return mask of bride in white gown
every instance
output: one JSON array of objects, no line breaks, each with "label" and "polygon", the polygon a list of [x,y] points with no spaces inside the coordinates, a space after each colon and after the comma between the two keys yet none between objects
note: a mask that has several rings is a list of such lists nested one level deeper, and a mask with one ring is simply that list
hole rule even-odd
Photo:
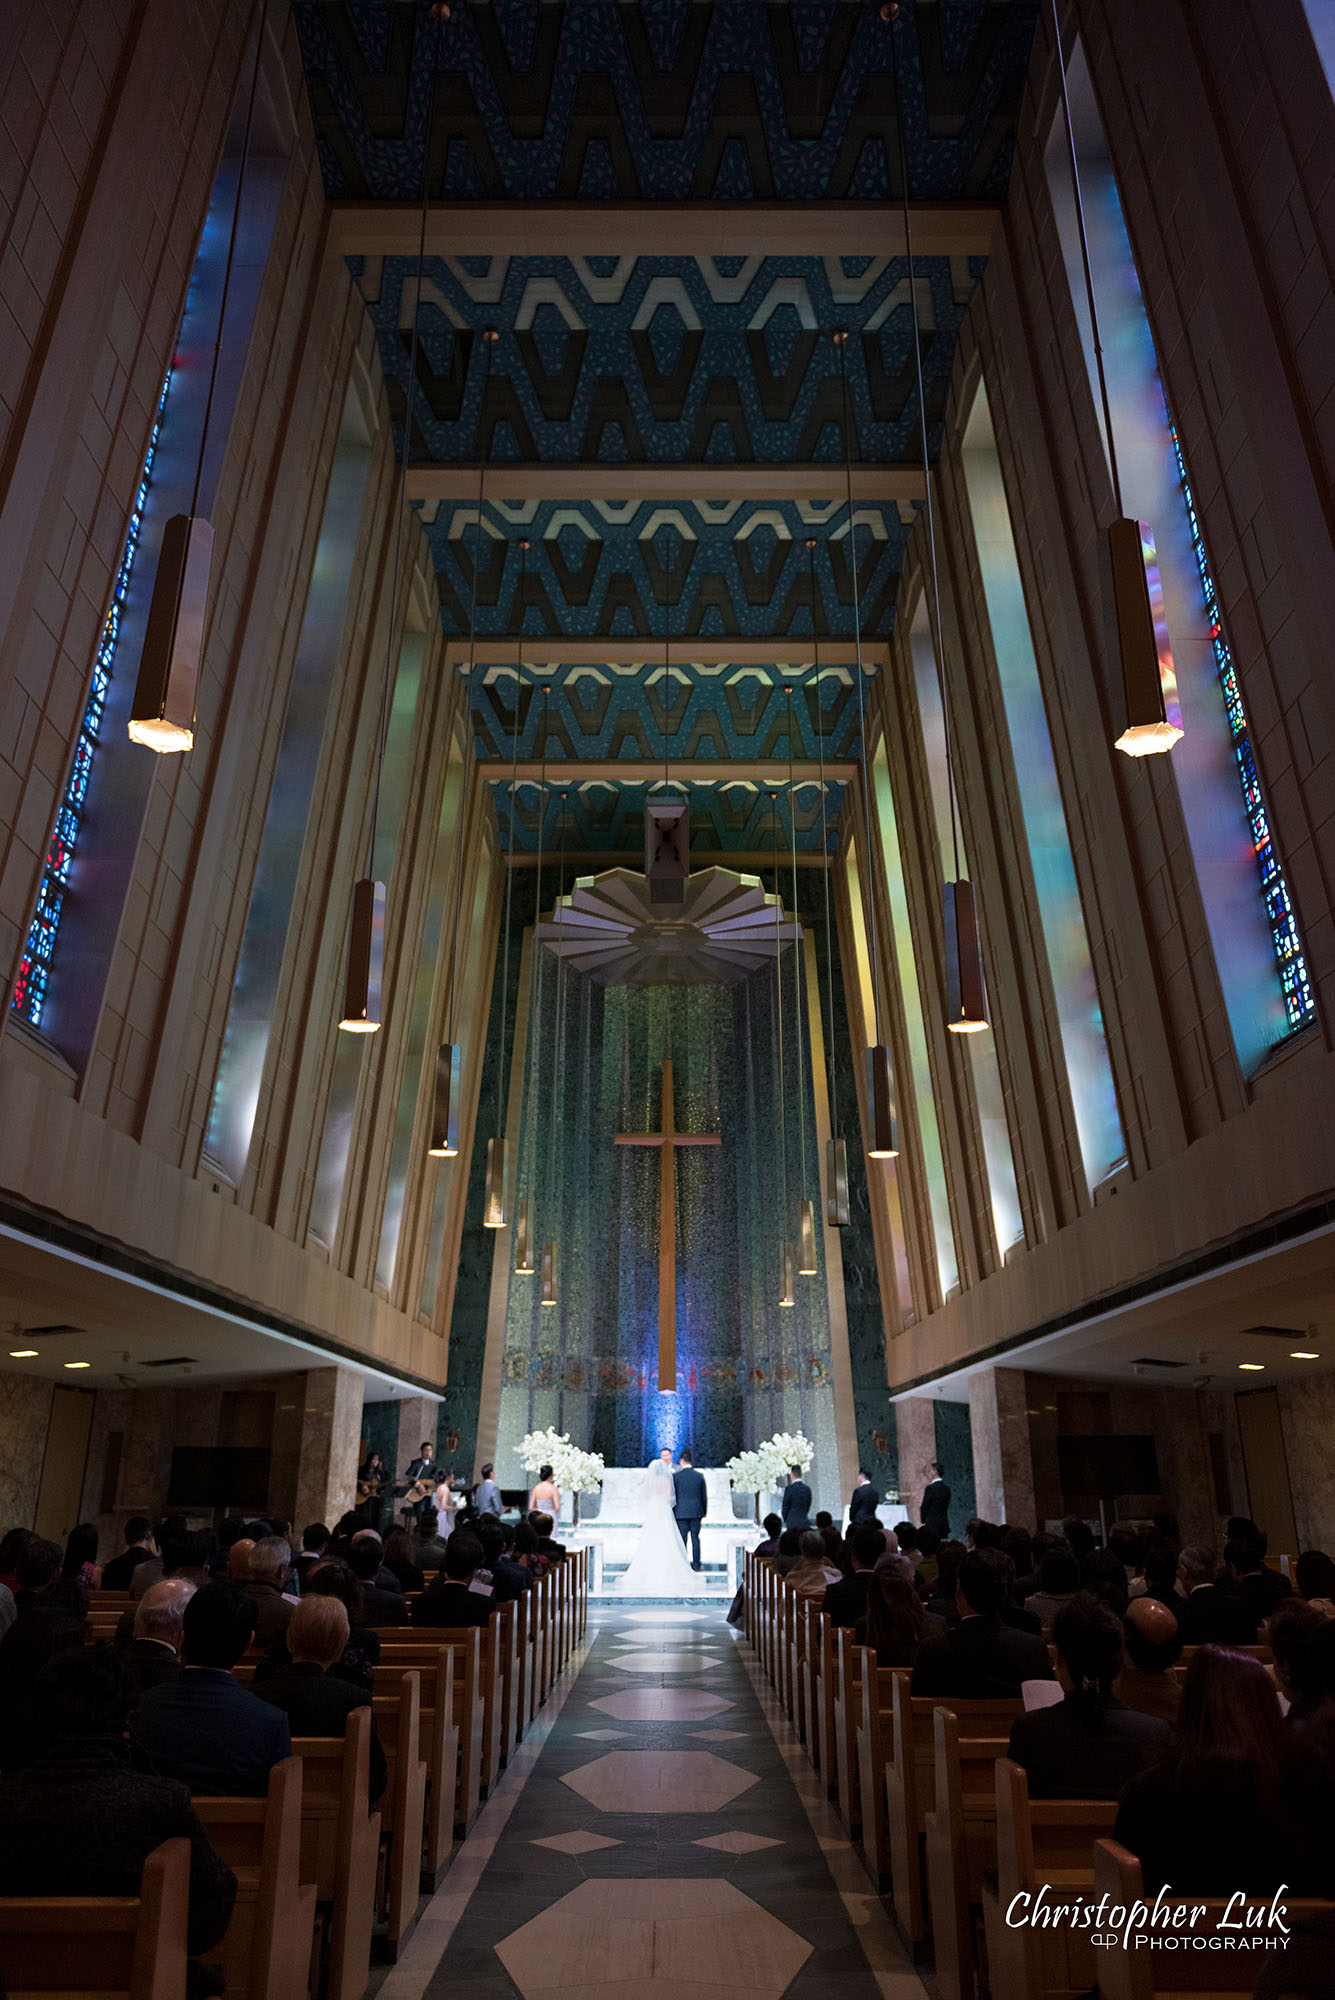
[{"label": "bride in white gown", "polygon": [[661,1455],[646,1468],[643,1490],[644,1511],[639,1541],[631,1563],[616,1585],[618,1592],[641,1597],[671,1597],[704,1594],[706,1578],[693,1570],[687,1556],[673,1510],[674,1492],[670,1457]]}]

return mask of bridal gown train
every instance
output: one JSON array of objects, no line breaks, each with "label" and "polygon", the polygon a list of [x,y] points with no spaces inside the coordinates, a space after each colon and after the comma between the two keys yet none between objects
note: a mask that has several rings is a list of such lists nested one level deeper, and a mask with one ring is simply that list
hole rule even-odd
[{"label": "bridal gown train", "polygon": [[632,1561],[616,1585],[617,1592],[642,1597],[671,1597],[705,1594],[705,1576],[692,1570],[672,1508],[674,1490],[670,1469],[658,1458],[647,1468],[643,1487],[644,1511],[640,1536]]}]

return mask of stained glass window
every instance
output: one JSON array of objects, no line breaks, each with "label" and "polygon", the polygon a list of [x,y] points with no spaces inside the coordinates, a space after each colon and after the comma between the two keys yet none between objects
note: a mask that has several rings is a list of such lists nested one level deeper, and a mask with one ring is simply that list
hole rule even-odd
[{"label": "stained glass window", "polygon": [[1305,1026],[1314,1014],[1314,1000],[1296,921],[1283,870],[1275,850],[1253,755],[1244,705],[1229,645],[1223,630],[1220,608],[1176,428],[1169,418],[1169,428],[1203,594],[1211,642],[1223,694],[1244,803],[1251,830],[1264,902],[1271,930],[1288,1019],[1292,1030]]},{"label": "stained glass window", "polygon": [[36,910],[19,965],[11,1002],[12,1009],[35,1028],[41,1026],[57,935],[68,891],[72,865],[86,809],[88,787],[103,722],[131,573],[140,541],[151,475],[172,375],[170,368],[163,382],[142,473],[131,513],[127,536],[94,663],[90,691],[80,726],[71,768],[47,852]]}]

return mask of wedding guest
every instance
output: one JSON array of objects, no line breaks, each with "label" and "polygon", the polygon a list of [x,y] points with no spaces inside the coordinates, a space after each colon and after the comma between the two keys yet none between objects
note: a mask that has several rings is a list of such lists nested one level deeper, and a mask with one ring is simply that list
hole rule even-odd
[{"label": "wedding guest", "polygon": [[100,1587],[102,1571],[97,1562],[98,1530],[94,1523],[81,1523],[72,1530],[67,1539],[61,1574],[63,1578],[85,1590],[93,1590]]},{"label": "wedding guest", "polygon": [[152,1687],[179,1679],[184,1612],[197,1587],[187,1580],[167,1579],[153,1586],[140,1601],[133,1614],[132,1636],[122,1656],[140,1694]]},{"label": "wedding guest", "polygon": [[1185,1678],[1175,1741],[1166,1758],[1131,1780],[1120,1801],[1113,1837],[1140,1858],[1146,1893],[1171,1885],[1175,1893],[1218,1895],[1241,1891],[1267,1894],[1295,1878],[1278,1782],[1286,1740],[1275,1686],[1259,1662],[1221,1647],[1204,1645],[1192,1661]]},{"label": "wedding guest", "polygon": [[148,1517],[136,1514],[127,1521],[124,1532],[125,1549],[103,1566],[101,1588],[108,1591],[122,1591],[129,1588],[132,1574],[139,1563],[147,1561],[157,1554],[152,1535],[152,1524]]},{"label": "wedding guest", "polygon": [[[255,1693],[262,1699],[285,1713],[293,1736],[345,1736],[348,1718],[357,1708],[371,1706],[370,1693],[333,1674],[331,1669],[341,1659],[351,1636],[346,1609],[336,1598],[315,1594],[303,1598],[288,1628],[287,1642],[291,1663],[285,1671],[255,1682]],[[373,1806],[384,1791],[388,1777],[385,1756],[373,1719],[371,1728],[369,1800]]]},{"label": "wedding guest", "polygon": [[925,1641],[944,1640],[947,1629],[943,1620],[925,1609],[913,1579],[912,1565],[905,1556],[882,1557],[869,1579],[863,1625],[866,1643],[875,1651],[878,1667],[914,1667]]},{"label": "wedding guest", "polygon": [[1264,1626],[1264,1638],[1271,1648],[1275,1686],[1289,1704],[1286,1721],[1290,1729],[1302,1729],[1325,1706],[1335,1691],[1328,1683],[1329,1665],[1335,1661],[1335,1649],[1329,1642],[1333,1636],[1331,1623],[1317,1607],[1293,1595],[1279,1606]]},{"label": "wedding guest", "polygon": [[813,1528],[804,1532],[798,1537],[799,1545],[798,1561],[786,1572],[789,1584],[802,1596],[822,1600],[829,1585],[841,1581],[841,1572],[829,1561],[822,1535]]},{"label": "wedding guest", "polygon": [[877,1562],[885,1551],[885,1535],[874,1514],[850,1531],[847,1544],[850,1573],[828,1586],[821,1609],[835,1627],[855,1627],[866,1612],[870,1580]]},{"label": "wedding guest", "polygon": [[1071,1549],[1053,1548],[1043,1555],[1038,1570],[1038,1589],[1025,1597],[1026,1608],[1038,1617],[1043,1625],[1050,1627],[1058,1614],[1072,1599],[1080,1587],[1080,1565]]},{"label": "wedding guest", "polygon": [[[365,1623],[365,1606],[362,1585],[345,1562],[328,1558],[309,1574],[304,1595],[330,1596],[342,1603],[348,1615],[350,1635],[343,1653],[330,1669],[332,1676],[371,1692],[374,1687],[374,1667],[380,1662],[381,1648],[377,1632]],[[284,1645],[274,1649],[269,1659],[256,1666],[255,1683],[264,1675],[284,1671],[290,1658]]]},{"label": "wedding guest", "polygon": [[385,1538],[383,1549],[383,1567],[392,1574],[405,1595],[422,1589],[424,1585],[423,1572],[413,1557],[413,1544],[406,1530],[399,1528],[391,1530]]},{"label": "wedding guest", "polygon": [[771,1513],[765,1516],[763,1524],[765,1537],[756,1547],[753,1552],[757,1557],[772,1558],[778,1555],[783,1522],[779,1516]]},{"label": "wedding guest", "polygon": [[206,1795],[264,1796],[272,1766],[292,1753],[287,1720],[236,1681],[232,1670],[251,1642],[259,1610],[253,1598],[230,1583],[215,1583],[196,1593],[185,1609],[183,1625],[183,1670],[179,1679],[153,1688],[141,1696],[132,1727],[133,1740],[159,1771]]},{"label": "wedding guest", "polygon": [[1299,1554],[1296,1565],[1296,1580],[1298,1593],[1302,1599],[1314,1605],[1328,1618],[1335,1618],[1335,1561],[1322,1551],[1310,1550]]},{"label": "wedding guest", "polygon": [[482,1544],[465,1529],[459,1529],[449,1538],[442,1573],[431,1586],[412,1600],[411,1619],[413,1626],[456,1628],[487,1625],[494,1608],[494,1601],[490,1593],[483,1594],[470,1588],[482,1563]]},{"label": "wedding guest", "polygon": [[999,1550],[975,1550],[966,1554],[957,1568],[956,1600],[959,1622],[951,1631],[923,1640],[913,1669],[912,1694],[962,1698],[1017,1698],[1026,1679],[1053,1679],[1047,1648],[1040,1636],[1007,1627],[1000,1616],[1010,1590],[1009,1568]]},{"label": "wedding guest", "polygon": [[1180,1704],[1181,1686],[1173,1670],[1182,1653],[1183,1641],[1177,1619],[1169,1607],[1153,1597],[1146,1595],[1131,1600],[1123,1620],[1124,1663],[1113,1691],[1130,1709],[1175,1724]]},{"label": "wedding guest", "polygon": [[1123,1661],[1122,1629],[1113,1611],[1091,1592],[1081,1590],[1059,1611],[1052,1630],[1066,1692],[1061,1702],[1017,1717],[1011,1728],[1008,1755],[1027,1772],[1031,1798],[1115,1799],[1131,1777],[1168,1754],[1173,1739],[1169,1723],[1133,1710],[1115,1696],[1114,1685]]}]

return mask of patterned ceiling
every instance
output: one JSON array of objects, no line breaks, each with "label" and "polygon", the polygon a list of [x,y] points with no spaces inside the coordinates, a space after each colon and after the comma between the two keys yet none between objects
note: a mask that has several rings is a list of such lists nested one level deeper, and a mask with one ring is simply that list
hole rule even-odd
[{"label": "patterned ceiling", "polygon": [[[457,0],[438,37],[421,0],[298,0],[294,6],[327,193],[333,198],[420,201],[424,146],[430,133],[430,187],[435,196],[452,200],[808,200],[897,198],[899,191],[889,32],[870,0]],[[1038,0],[909,0],[899,32],[910,190],[917,200],[997,198],[1004,194]]]},{"label": "patterned ceiling", "polygon": [[[984,258],[919,255],[912,300],[905,259],[881,252],[871,226],[865,255],[838,254],[803,224],[803,204],[897,201],[900,191],[890,35],[899,53],[911,198],[920,203],[996,202],[1005,191],[1038,0],[907,0],[893,31],[870,0],[459,0],[438,30],[424,0],[293,0],[328,196],[417,208],[426,182],[447,223],[451,204],[709,203],[711,216],[753,201],[793,205],[783,254],[653,255],[653,222],[608,220],[606,254],[529,254],[427,254],[423,268],[409,454],[449,635],[475,631],[483,650],[472,678],[478,755],[500,761],[510,754],[514,688],[506,640],[542,641],[543,658],[524,667],[518,756],[539,756],[536,685],[549,688],[548,762],[594,765],[659,757],[667,724],[675,757],[731,765],[714,784],[692,776],[693,847],[719,855],[769,847],[767,776],[737,767],[788,754],[787,686],[795,684],[793,756],[847,762],[858,750],[849,509],[829,496],[846,452],[837,329],[844,329],[852,459],[870,469],[920,460],[919,360],[933,457],[960,325]],[[373,211],[348,262],[376,332],[398,448],[403,450],[419,269],[401,242],[378,252]],[[852,515],[860,616],[871,671],[893,623],[895,591],[916,504],[862,487]],[[582,773],[565,806],[572,852],[630,852],[639,844],[645,780],[619,788],[602,769]],[[493,784],[502,842],[529,851],[537,845],[537,792]],[[844,654],[823,673],[819,703],[791,643],[814,634]],[[820,849],[820,793],[814,779],[797,800],[798,847]],[[505,466],[505,497],[460,498],[478,462]],[[682,469],[709,467],[711,497],[683,497]],[[630,485],[598,499],[586,481],[635,467]],[[673,699],[665,715],[662,639],[672,634]],[[543,468],[536,496],[524,497],[522,467]],[[830,779],[826,821],[836,818],[843,782]],[[788,498],[764,497],[771,468]],[[801,467],[821,468],[804,500]]]}]

